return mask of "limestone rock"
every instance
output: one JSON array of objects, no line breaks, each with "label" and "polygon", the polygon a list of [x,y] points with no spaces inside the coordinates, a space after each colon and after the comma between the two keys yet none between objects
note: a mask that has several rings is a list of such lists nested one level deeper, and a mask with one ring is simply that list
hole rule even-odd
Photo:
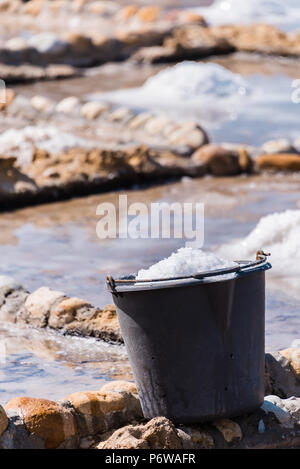
[{"label": "limestone rock", "polygon": [[63,292],[57,291],[52,290],[47,287],[41,287],[27,297],[22,314],[22,318],[28,323],[36,327],[46,327],[48,320],[52,307],[57,304],[65,298],[65,294]]},{"label": "limestone rock", "polygon": [[80,112],[81,116],[87,119],[92,120],[96,119],[97,118],[103,113],[107,111],[110,107],[108,104],[99,102],[92,102],[92,101],[84,104],[81,108]]},{"label": "limestone rock", "polygon": [[4,433],[7,428],[8,424],[8,419],[5,411],[1,405],[0,406],[0,438],[3,433]]},{"label": "limestone rock", "polygon": [[117,430],[105,441],[101,442],[98,446],[98,449],[182,449],[182,443],[180,438],[173,423],[164,417],[156,417],[145,424],[137,425],[130,425]]},{"label": "limestone rock", "polygon": [[76,430],[75,421],[72,413],[62,406],[52,401],[27,397],[21,397],[10,400],[5,408],[7,410],[12,409],[18,412],[23,419],[28,431],[45,441],[45,447],[49,449],[56,448],[62,444],[62,443],[76,435]]},{"label": "limestone rock", "polygon": [[241,429],[238,423],[228,419],[219,419],[221,420],[214,421],[213,424],[222,434],[226,442],[230,443],[234,440],[236,439],[241,440],[243,437]]},{"label": "limestone rock", "polygon": [[283,154],[279,154],[264,154],[257,157],[256,162],[259,169],[262,169],[278,171],[300,171],[300,154],[289,154],[291,153]]}]

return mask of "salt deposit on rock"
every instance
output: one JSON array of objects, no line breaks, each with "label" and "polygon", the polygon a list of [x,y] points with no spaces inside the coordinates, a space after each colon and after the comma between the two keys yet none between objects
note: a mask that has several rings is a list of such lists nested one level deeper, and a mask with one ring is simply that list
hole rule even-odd
[{"label": "salt deposit on rock", "polygon": [[0,154],[10,156],[17,156],[19,164],[26,164],[31,162],[32,156],[35,148],[43,149],[51,153],[58,153],[69,150],[71,148],[77,147],[88,148],[93,146],[93,142],[85,140],[74,135],[62,132],[53,127],[28,126],[22,129],[10,129],[4,132],[0,136]]},{"label": "salt deposit on rock", "polygon": [[300,13],[298,0],[216,0],[212,6],[199,8],[192,10],[204,15],[207,20],[210,24],[247,24],[263,22],[283,26],[287,29],[298,28]]},{"label": "salt deposit on rock", "polygon": [[212,253],[205,252],[202,250],[189,247],[185,248],[180,248],[169,257],[164,259],[153,265],[147,269],[141,269],[138,273],[136,278],[139,280],[148,279],[154,279],[183,276],[186,276],[205,271],[237,266],[235,262],[223,259]]}]

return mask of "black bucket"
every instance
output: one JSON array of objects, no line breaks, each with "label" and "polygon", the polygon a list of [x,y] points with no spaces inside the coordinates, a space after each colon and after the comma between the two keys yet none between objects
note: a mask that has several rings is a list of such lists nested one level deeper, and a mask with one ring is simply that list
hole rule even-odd
[{"label": "black bucket", "polygon": [[148,419],[158,416],[164,416],[177,423],[191,423],[238,415],[254,410],[262,404],[264,397],[264,335],[265,313],[265,271],[271,267],[265,258],[249,264],[242,260],[233,278],[223,278],[219,276],[229,271],[217,271],[212,279],[213,272],[199,274],[186,278],[159,281],[135,282],[132,278],[115,280],[108,276],[107,285],[112,294],[129,358],[136,382],[144,415]]}]

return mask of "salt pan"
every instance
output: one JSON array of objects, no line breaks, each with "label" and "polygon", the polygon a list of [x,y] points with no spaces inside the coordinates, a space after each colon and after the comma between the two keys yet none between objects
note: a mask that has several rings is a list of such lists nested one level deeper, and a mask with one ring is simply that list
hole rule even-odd
[{"label": "salt pan", "polygon": [[299,4],[298,0],[217,0],[209,7],[201,7],[192,10],[203,14],[210,24],[248,24],[262,22],[269,24],[279,25],[285,29],[298,29],[300,15]]},{"label": "salt pan", "polygon": [[187,276],[199,272],[225,268],[235,267],[237,264],[232,261],[225,260],[212,253],[205,252],[202,250],[189,247],[184,248],[180,248],[169,257],[162,260],[148,268],[140,270],[137,275],[137,280],[160,279],[171,277]]}]

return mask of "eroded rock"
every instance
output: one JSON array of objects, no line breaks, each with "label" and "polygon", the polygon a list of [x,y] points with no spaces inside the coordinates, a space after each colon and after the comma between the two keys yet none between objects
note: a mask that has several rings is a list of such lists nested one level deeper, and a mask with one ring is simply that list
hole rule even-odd
[{"label": "eroded rock", "polygon": [[130,425],[115,431],[107,440],[102,442],[98,445],[98,449],[182,449],[182,442],[173,423],[164,417],[156,417],[145,424],[137,425]]},{"label": "eroded rock", "polygon": [[11,409],[19,413],[25,424],[28,431],[42,439],[45,443],[45,447],[49,449],[56,448],[69,439],[75,437],[76,433],[76,427],[74,418],[71,412],[62,406],[52,401],[27,397],[21,397],[10,400],[5,407],[7,411]]}]

